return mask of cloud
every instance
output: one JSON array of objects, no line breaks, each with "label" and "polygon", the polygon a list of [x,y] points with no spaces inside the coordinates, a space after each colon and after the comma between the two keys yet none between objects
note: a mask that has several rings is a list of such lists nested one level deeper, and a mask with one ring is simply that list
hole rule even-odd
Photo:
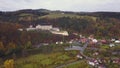
[{"label": "cloud", "polygon": [[23,9],[36,9],[43,8],[53,10],[60,10],[75,11],[108,11],[106,10],[111,11],[120,11],[120,8],[118,7],[120,2],[120,0],[114,1],[116,0],[0,0],[0,10],[7,11],[5,10],[9,11]]}]

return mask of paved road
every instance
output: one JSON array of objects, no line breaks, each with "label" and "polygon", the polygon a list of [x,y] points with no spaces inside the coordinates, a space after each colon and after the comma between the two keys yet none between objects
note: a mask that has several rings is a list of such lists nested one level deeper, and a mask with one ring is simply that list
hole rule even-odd
[{"label": "paved road", "polygon": [[79,51],[83,50],[82,47],[78,46],[71,46],[73,47],[68,47],[64,49],[67,50],[81,50]]},{"label": "paved road", "polygon": [[[91,58],[87,56],[83,53],[87,46],[88,46],[89,42],[89,40],[87,40],[85,44],[84,43],[83,47],[78,46],[74,46],[69,48],[65,48],[65,50],[80,50],[80,54],[87,60],[93,60],[95,58]],[[56,67],[57,68],[62,68],[69,65],[79,63],[77,62],[81,62],[79,61],[81,60],[73,62],[72,63],[64,64],[60,66]],[[106,68],[105,66],[104,68]]]},{"label": "paved road", "polygon": [[[88,45],[89,41],[88,39],[85,44],[84,43],[83,47],[77,46],[73,44],[72,45],[71,47],[65,48],[65,50],[80,50],[80,52],[82,52],[83,54],[83,52]],[[80,43],[76,42],[77,45],[82,45]]]},{"label": "paved road", "polygon": [[[74,46],[66,48],[64,49],[67,50],[80,50],[81,55],[84,57],[86,58],[84,59],[91,59],[91,58],[83,54],[83,52],[88,45],[89,44],[89,40],[87,40],[85,44],[84,43],[83,47],[78,46]],[[77,61],[67,64],[64,64],[60,66],[56,67],[57,68],[62,68],[69,65],[74,64],[75,64],[81,61],[81,60]]]}]

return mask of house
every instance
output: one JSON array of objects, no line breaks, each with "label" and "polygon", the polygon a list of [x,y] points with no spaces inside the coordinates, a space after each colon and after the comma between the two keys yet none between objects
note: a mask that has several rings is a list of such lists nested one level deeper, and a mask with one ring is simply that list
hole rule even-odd
[{"label": "house", "polygon": [[94,35],[90,35],[88,38],[88,39],[93,40],[94,39]]},{"label": "house", "polygon": [[56,44],[59,44],[59,42],[56,42]]},{"label": "house", "polygon": [[94,61],[88,61],[89,66],[90,65],[95,66],[95,65]]},{"label": "house", "polygon": [[31,24],[28,29],[27,27],[26,29],[27,31],[36,30]]},{"label": "house", "polygon": [[118,58],[114,58],[113,60],[113,64],[114,63],[120,64],[120,59]]},{"label": "house", "polygon": [[78,54],[76,57],[82,59],[83,57],[82,56]]},{"label": "house", "polygon": [[22,31],[24,30],[21,28],[17,30]]},{"label": "house", "polygon": [[95,45],[98,41],[97,39],[91,39],[90,43],[91,45]]},{"label": "house", "polygon": [[80,39],[81,43],[85,43],[87,40],[87,38],[82,38]]},{"label": "house", "polygon": [[53,28],[52,25],[38,25],[37,24],[36,29],[47,30],[51,30]]},{"label": "house", "polygon": [[97,43],[99,41],[97,39],[93,39],[92,41],[93,43]]},{"label": "house", "polygon": [[79,37],[82,38],[82,35],[80,33]]},{"label": "house", "polygon": [[61,44],[63,44],[62,40],[60,43]]},{"label": "house", "polygon": [[111,47],[115,46],[115,44],[111,43],[108,45]]},{"label": "house", "polygon": [[73,35],[78,35],[78,33],[73,33]]},{"label": "house", "polygon": [[73,42],[73,40],[70,40],[69,43],[72,44]]},{"label": "house", "polygon": [[56,34],[63,35],[64,36],[68,36],[69,35],[67,31],[51,31],[51,33]]},{"label": "house", "polygon": [[103,39],[100,41],[102,44],[106,44],[107,42],[107,40]]},{"label": "house", "polygon": [[111,39],[111,42],[114,42],[115,40],[116,39]]},{"label": "house", "polygon": [[100,53],[96,52],[92,54],[95,56],[100,55],[98,54]]},{"label": "house", "polygon": [[26,28],[27,31],[37,30],[35,28]]},{"label": "house", "polygon": [[60,31],[60,29],[58,28],[53,28],[50,30],[55,31]]},{"label": "house", "polygon": [[88,60],[88,64],[94,66],[99,65],[98,61],[95,59],[90,59],[92,60]]},{"label": "house", "polygon": [[115,40],[115,43],[120,43],[120,40]]},{"label": "house", "polygon": [[61,40],[60,42],[58,41],[57,40],[56,44],[63,44],[63,42]]}]

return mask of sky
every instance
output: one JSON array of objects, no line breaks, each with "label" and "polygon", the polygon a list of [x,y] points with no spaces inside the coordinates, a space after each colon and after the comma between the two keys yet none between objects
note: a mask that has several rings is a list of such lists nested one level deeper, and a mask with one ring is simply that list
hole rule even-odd
[{"label": "sky", "polygon": [[71,11],[84,11],[88,12],[103,11],[109,11],[116,12],[120,12],[120,6],[119,8],[120,4],[120,0],[0,0],[0,11],[14,11],[24,9],[39,9],[43,8],[41,9],[56,10]]}]

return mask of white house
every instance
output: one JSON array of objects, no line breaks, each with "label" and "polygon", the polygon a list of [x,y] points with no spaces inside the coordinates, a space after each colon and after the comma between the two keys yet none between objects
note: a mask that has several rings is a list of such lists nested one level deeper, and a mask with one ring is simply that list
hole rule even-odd
[{"label": "white house", "polygon": [[108,45],[111,47],[115,46],[115,44],[111,43]]},{"label": "white house", "polygon": [[115,43],[120,43],[120,41],[118,40],[116,40]]},{"label": "white house", "polygon": [[68,36],[69,35],[67,31],[51,31],[51,33],[56,34],[63,35],[64,36]]},{"label": "white house", "polygon": [[58,28],[53,28],[50,30],[55,31],[60,31],[60,29]]},{"label": "white house", "polygon": [[22,31],[24,30],[21,28],[17,30]]},{"label": "white house", "polygon": [[36,28],[26,28],[27,31],[36,30]]},{"label": "white house", "polygon": [[60,43],[61,44],[63,44],[62,40]]},{"label": "white house", "polygon": [[95,66],[95,63],[92,61],[88,61],[89,66],[90,65]]},{"label": "white house", "polygon": [[29,26],[30,27],[25,29],[28,31],[33,30],[37,30],[31,25]]},{"label": "white house", "polygon": [[59,44],[59,42],[56,42],[56,44]]},{"label": "white house", "polygon": [[116,41],[114,40],[116,39],[111,39],[112,42]]},{"label": "white house", "polygon": [[76,57],[82,59],[83,57],[81,55],[77,55]]},{"label": "white house", "polygon": [[99,41],[96,39],[92,39],[93,44],[94,43],[97,43]]},{"label": "white house", "polygon": [[88,60],[88,64],[94,66],[99,64],[97,60]]},{"label": "white house", "polygon": [[53,28],[52,25],[38,25],[37,24],[36,29],[47,30],[51,30]]}]

